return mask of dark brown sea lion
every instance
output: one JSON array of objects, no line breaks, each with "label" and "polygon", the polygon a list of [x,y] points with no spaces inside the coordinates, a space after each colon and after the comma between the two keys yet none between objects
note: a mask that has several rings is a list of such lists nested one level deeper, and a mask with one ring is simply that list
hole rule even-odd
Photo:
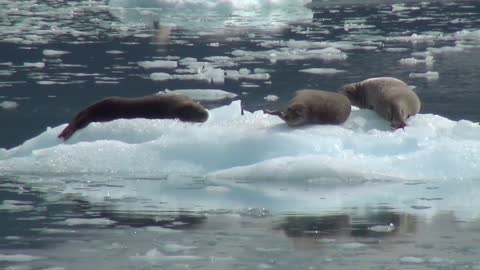
[{"label": "dark brown sea lion", "polygon": [[286,111],[272,111],[266,110],[263,112],[278,116],[290,126],[293,127],[308,124],[340,124],[346,121],[351,111],[351,104],[348,98],[343,95],[336,93],[319,90],[313,90],[308,89],[296,91],[295,95],[290,102]]},{"label": "dark brown sea lion", "polygon": [[378,78],[372,78],[359,82],[345,85],[341,88],[340,92],[348,97],[353,105],[362,108],[374,110],[384,118],[391,123],[391,128],[404,128],[406,125],[406,120],[420,111],[421,103],[419,98],[415,92],[405,83],[398,79],[390,77],[380,77]]},{"label": "dark brown sea lion", "polygon": [[208,118],[208,111],[198,103],[194,101],[188,96],[176,94],[159,94],[135,98],[115,97],[110,97],[97,102],[78,113],[68,126],[57,136],[66,140],[72,136],[76,131],[85,127],[92,122],[106,122],[118,119],[131,119],[135,118],[158,119],[177,119],[188,122],[205,122]]}]

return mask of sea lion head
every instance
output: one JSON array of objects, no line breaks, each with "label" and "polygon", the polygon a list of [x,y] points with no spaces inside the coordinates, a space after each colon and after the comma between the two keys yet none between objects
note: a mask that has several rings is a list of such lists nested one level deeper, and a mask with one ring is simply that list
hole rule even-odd
[{"label": "sea lion head", "polygon": [[357,106],[358,107],[362,105],[361,102],[363,100],[363,96],[362,98],[363,93],[358,83],[353,83],[345,85],[340,89],[339,93],[344,95],[347,96],[353,106]]},{"label": "sea lion head", "polygon": [[208,111],[199,104],[197,103],[191,102],[193,103],[186,103],[185,105],[181,106],[176,110],[176,114],[181,121],[194,122],[203,122],[207,121],[209,116]]},{"label": "sea lion head", "polygon": [[308,120],[309,116],[307,107],[303,104],[299,103],[296,103],[289,106],[286,111],[283,115],[283,120],[290,126],[299,126],[304,124],[309,121]]}]

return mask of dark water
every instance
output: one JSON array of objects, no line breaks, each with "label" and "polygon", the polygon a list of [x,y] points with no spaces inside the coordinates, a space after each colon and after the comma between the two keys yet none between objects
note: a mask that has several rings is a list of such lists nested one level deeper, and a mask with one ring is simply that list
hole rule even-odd
[{"label": "dark water", "polygon": [[[422,101],[422,114],[437,114],[453,120],[467,119],[477,123],[480,119],[479,101],[480,69],[480,2],[415,2],[392,8],[391,4],[370,4],[348,3],[339,5],[320,3],[297,16],[262,20],[258,17],[234,17],[232,25],[224,23],[229,15],[208,12],[176,27],[156,26],[145,14],[140,22],[127,13],[124,18],[100,1],[30,1],[20,2],[0,1],[0,13],[4,18],[0,23],[0,102],[13,101],[18,105],[12,109],[0,107],[0,121],[3,125],[0,140],[0,148],[12,148],[52,127],[66,123],[83,107],[105,96],[141,96],[167,89],[209,88],[222,89],[239,95],[244,109],[279,108],[286,104],[294,91],[301,88],[316,88],[335,91],[344,84],[371,77],[390,76],[399,78],[414,86]],[[411,183],[392,186],[413,195],[408,199],[387,195],[371,204],[356,205],[349,200],[354,191],[334,188],[338,206],[345,200],[345,207],[322,208],[313,213],[301,210],[277,213],[268,208],[214,209],[210,211],[181,210],[135,209],[136,197],[97,203],[76,194],[74,189],[91,188],[76,185],[75,180],[98,176],[78,175],[13,175],[0,173],[1,224],[0,229],[0,268],[9,269],[236,269],[480,269],[479,254],[480,229],[476,200],[479,189],[474,180],[455,190],[464,193],[450,196],[449,191],[456,183]],[[200,60],[212,56],[229,56],[231,65],[220,66],[225,70],[265,68],[271,76],[268,80],[226,79],[222,83],[193,80],[152,81],[149,76],[153,72],[174,72],[168,69],[147,70],[137,65],[139,61],[192,57]],[[290,40],[329,43],[347,55],[346,59],[328,60],[305,56],[307,49],[325,48],[317,44],[279,45]],[[433,57],[433,64],[402,65],[399,60],[429,51]],[[338,69],[346,72],[324,75],[303,73],[298,70],[314,67]],[[412,78],[410,73],[423,73],[428,71],[438,72],[438,79]],[[61,50],[69,53],[56,57],[46,56],[43,50]],[[179,187],[180,200],[189,200],[187,188]],[[279,96],[278,102],[272,103],[263,100],[269,94]],[[277,49],[277,55],[266,56],[260,52]],[[251,57],[239,57],[234,50],[241,50]],[[28,67],[24,63],[45,63],[39,67]],[[243,201],[257,202],[259,198],[243,197]],[[269,22],[280,21],[283,25],[272,27]],[[55,186],[73,186],[69,192]],[[85,219],[94,219],[94,224],[85,224]],[[412,34],[425,36],[412,39]],[[381,190],[396,193],[387,187]]]}]

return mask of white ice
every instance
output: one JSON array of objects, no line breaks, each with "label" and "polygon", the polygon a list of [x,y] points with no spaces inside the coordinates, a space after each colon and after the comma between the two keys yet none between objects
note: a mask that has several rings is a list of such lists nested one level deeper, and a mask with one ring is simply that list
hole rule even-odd
[{"label": "white ice", "polygon": [[[240,101],[236,101],[229,105],[212,110],[208,121],[204,124],[183,123],[173,120],[119,120],[106,123],[93,123],[78,132],[65,144],[55,137],[65,125],[49,129],[43,133],[10,150],[2,149],[0,156],[0,168],[5,171],[78,172],[108,172],[162,175],[182,172],[203,175],[219,176],[223,175],[234,178],[268,178],[273,180],[286,177],[292,179],[315,179],[333,173],[345,177],[350,174],[356,178],[415,179],[447,178],[460,175],[464,178],[476,178],[478,161],[474,158],[480,145],[477,139],[480,132],[478,124],[464,120],[455,122],[436,115],[418,115],[409,120],[409,126],[404,130],[390,131],[387,122],[369,110],[354,110],[346,123],[340,126],[310,126],[298,129],[290,129],[277,117],[265,115],[260,111],[241,115]],[[270,174],[269,169],[278,168],[289,171],[289,175]],[[436,154],[451,148],[455,150],[449,156],[438,156]],[[134,163],[125,163],[131,155],[137,155]],[[248,148],[257,149],[247,154],[241,151]],[[451,166],[435,168],[441,164],[447,164]],[[184,164],[179,168],[167,165]],[[160,168],[153,164],[163,164]],[[289,164],[282,168],[282,164]]]},{"label": "white ice", "polygon": [[146,69],[156,69],[160,68],[167,69],[172,69],[177,68],[178,64],[177,65],[177,61],[161,60],[157,60],[153,61],[144,61],[138,62],[138,65]]},{"label": "white ice", "polygon": [[[284,28],[287,22],[302,20],[311,20],[313,12],[304,6],[311,0],[207,0],[205,1],[193,0],[112,0],[108,2],[109,11],[123,23],[127,25],[136,25],[141,24],[152,25],[155,20],[162,26],[183,28],[198,33],[198,29],[208,29],[208,31],[220,31],[225,30],[224,26],[249,26],[262,27],[262,29],[273,29]],[[126,27],[123,25],[119,25],[119,29]],[[208,20],[203,19],[208,16]],[[249,18],[247,21],[243,18]]]},{"label": "white ice", "polygon": [[268,96],[264,97],[264,101],[265,100],[269,102],[275,102],[279,100],[279,97],[275,95],[266,95]]},{"label": "white ice", "polygon": [[9,110],[16,109],[19,105],[17,102],[13,101],[3,101],[1,102],[0,103],[0,108],[7,110]]},{"label": "white ice", "polygon": [[333,68],[310,68],[306,69],[298,70],[301,72],[313,74],[322,75],[329,75],[345,72],[344,70],[341,70]]},{"label": "white ice", "polygon": [[409,76],[411,78],[424,78],[428,80],[437,80],[439,77],[439,73],[434,71],[428,71],[424,73],[410,73]]},{"label": "white ice", "polygon": [[220,101],[234,99],[237,97],[237,94],[222,90],[218,89],[188,89],[168,90],[169,89],[160,92],[166,93],[170,93],[177,94],[186,95],[193,99],[193,100],[202,101]]},{"label": "white ice", "polygon": [[43,54],[48,57],[59,57],[63,55],[70,53],[66,51],[56,50],[45,49],[44,51],[43,49]]},{"label": "white ice", "polygon": [[36,256],[27,255],[23,254],[11,254],[13,255],[7,254],[0,254],[0,262],[29,262],[42,259],[42,257]]},{"label": "white ice", "polygon": [[92,225],[103,226],[115,224],[115,221],[110,220],[105,218],[69,218],[64,221],[63,224],[70,226],[85,225]]}]

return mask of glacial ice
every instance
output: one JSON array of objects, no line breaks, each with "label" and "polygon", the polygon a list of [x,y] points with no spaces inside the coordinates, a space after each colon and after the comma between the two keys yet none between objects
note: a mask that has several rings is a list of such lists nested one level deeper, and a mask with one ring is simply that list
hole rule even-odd
[{"label": "glacial ice", "polygon": [[169,89],[160,92],[168,93],[179,94],[188,96],[194,100],[201,101],[219,101],[235,99],[237,96],[237,94],[222,90],[218,89],[188,89],[168,90]]},{"label": "glacial ice", "polygon": [[300,72],[313,74],[322,75],[330,75],[344,72],[346,71],[332,68],[309,68],[307,69],[303,69],[299,70]]},{"label": "glacial ice", "polygon": [[411,78],[424,78],[428,80],[437,80],[439,77],[439,73],[434,71],[428,71],[424,73],[410,73],[409,76]]},{"label": "glacial ice", "polygon": [[159,68],[168,69],[174,69],[178,67],[177,61],[161,60],[156,60],[154,61],[144,61],[138,62],[138,65],[144,68],[145,69],[155,69]]},{"label": "glacial ice", "polygon": [[17,102],[13,101],[3,101],[1,102],[0,103],[0,107],[1,109],[10,110],[15,109],[20,105]]},{"label": "glacial ice", "polygon": [[206,177],[216,181],[253,181],[257,180],[272,181],[306,181],[312,183],[332,182],[345,183],[373,181],[388,181],[439,179],[476,179],[479,174],[480,128],[477,124],[466,120],[452,121],[437,115],[419,114],[410,119],[405,130],[391,131],[387,122],[371,111],[354,109],[347,122],[339,126],[311,126],[295,129],[288,128],[278,117],[264,114],[260,111],[242,113],[240,101],[235,101],[230,105],[211,110],[209,120],[203,124],[182,123],[176,120],[118,120],[106,123],[93,123],[78,132],[65,144],[55,137],[65,125],[52,128],[12,149],[0,149],[0,170],[9,172],[84,173],[105,173],[122,175],[167,177],[171,175],[185,175]]}]

